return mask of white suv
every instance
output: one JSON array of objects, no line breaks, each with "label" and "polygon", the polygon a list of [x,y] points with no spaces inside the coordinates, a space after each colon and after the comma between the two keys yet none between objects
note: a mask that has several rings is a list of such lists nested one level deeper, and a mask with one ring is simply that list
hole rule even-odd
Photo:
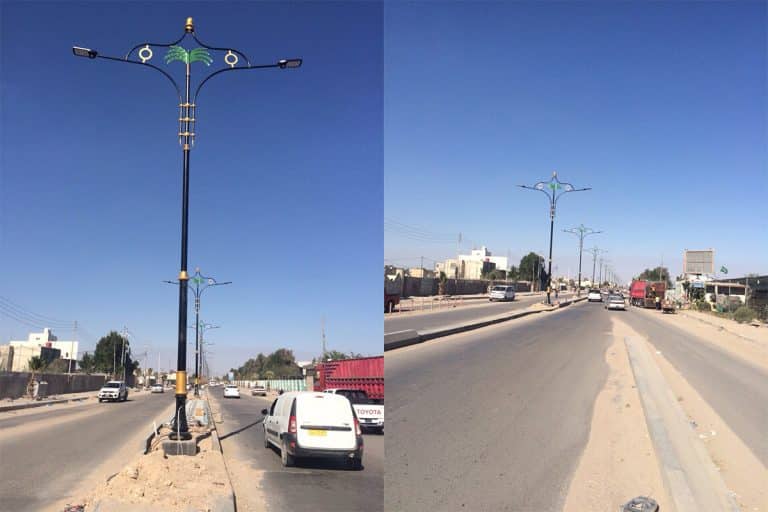
[{"label": "white suv", "polygon": [[599,290],[593,289],[591,289],[588,293],[587,298],[589,303],[590,302],[602,302],[602,296]]},{"label": "white suv", "polygon": [[489,299],[491,302],[496,300],[503,301],[509,300],[512,301],[515,299],[515,286],[497,285],[490,290]]},{"label": "white suv", "polygon": [[98,394],[98,398],[99,402],[105,401],[127,401],[128,391],[125,381],[109,381],[101,388]]}]

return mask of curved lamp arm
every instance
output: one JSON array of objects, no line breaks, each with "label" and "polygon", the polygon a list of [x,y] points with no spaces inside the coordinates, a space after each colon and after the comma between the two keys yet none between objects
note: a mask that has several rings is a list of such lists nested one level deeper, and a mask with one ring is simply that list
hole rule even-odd
[{"label": "curved lamp arm", "polygon": [[[182,97],[180,88],[177,83],[170,74],[155,65],[140,61],[130,59],[130,55],[136,48],[147,45],[152,43],[145,43],[135,47],[123,58],[114,57],[105,55],[101,55],[98,51],[87,48],[77,47],[72,47],[73,55],[80,57],[87,57],[91,59],[101,58],[102,59],[139,65],[154,69],[162,74],[171,82],[175,89],[180,103],[182,102]],[[156,45],[159,46],[167,46],[165,45]]]}]

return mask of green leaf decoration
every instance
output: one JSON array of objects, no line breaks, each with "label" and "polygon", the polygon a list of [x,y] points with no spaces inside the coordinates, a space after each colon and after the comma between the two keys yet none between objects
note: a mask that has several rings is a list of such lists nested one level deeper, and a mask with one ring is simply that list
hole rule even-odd
[{"label": "green leaf decoration", "polygon": [[189,63],[189,53],[183,48],[179,46],[171,46],[166,55],[165,56],[165,61],[167,65],[174,61],[178,60],[187,64]]},{"label": "green leaf decoration", "polygon": [[189,63],[196,62],[201,62],[208,66],[209,66],[213,60],[207,50],[203,48],[196,48],[191,51],[189,55]]}]

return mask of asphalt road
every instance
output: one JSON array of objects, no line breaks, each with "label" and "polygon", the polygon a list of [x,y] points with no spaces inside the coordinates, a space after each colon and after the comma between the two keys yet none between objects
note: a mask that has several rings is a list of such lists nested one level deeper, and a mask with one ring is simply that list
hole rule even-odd
[{"label": "asphalt road", "polygon": [[[543,301],[546,295],[535,295],[533,296],[521,296],[510,302],[491,302],[487,300],[476,299],[462,306],[431,312],[395,313],[385,314],[384,327],[384,332],[389,333],[406,330],[422,331],[447,326],[490,316],[498,315],[517,310],[523,309],[534,303]],[[565,293],[560,296],[570,296]]]},{"label": "asphalt road", "polygon": [[[38,511],[68,496],[81,481],[114,453],[123,448],[127,440],[144,430],[149,436],[153,419],[159,422],[168,420],[157,416],[173,401],[173,393],[151,395],[143,392],[129,395],[128,402],[108,403],[90,403],[57,411],[54,405],[45,413],[16,417],[4,414],[0,416],[0,509],[21,512]],[[121,464],[118,460],[113,471],[120,471]],[[140,446],[136,444],[136,455],[140,453]]]},{"label": "asphalt road", "polygon": [[[302,461],[298,467],[284,468],[281,463],[279,454],[275,449],[264,449],[261,409],[268,407],[271,401],[260,397],[252,397],[242,390],[242,399],[222,399],[220,387],[209,390],[213,403],[221,406],[224,422],[218,428],[222,444],[225,460],[236,458],[247,461],[254,472],[262,475],[261,483],[268,511],[314,512],[332,510],[342,512],[382,510],[384,495],[383,487],[384,455],[384,435],[364,434],[365,449],[363,460],[364,469],[360,471],[347,470],[345,464],[326,460]],[[239,490],[235,487],[236,496]]]},{"label": "asphalt road", "polygon": [[595,304],[581,303],[557,312],[465,333],[385,353],[388,436],[387,450],[385,478],[385,509],[450,511],[499,510],[542,512],[561,510],[570,480],[588,439],[594,401],[609,372],[603,356],[611,340],[610,312]]},{"label": "asphalt road", "polygon": [[[629,308],[629,313],[621,318],[638,333],[648,338],[663,355],[685,378],[698,393],[719,415],[762,463],[768,467],[768,438],[765,433],[768,422],[768,373],[683,330],[658,321],[634,308]],[[661,315],[653,310],[652,315]]]}]

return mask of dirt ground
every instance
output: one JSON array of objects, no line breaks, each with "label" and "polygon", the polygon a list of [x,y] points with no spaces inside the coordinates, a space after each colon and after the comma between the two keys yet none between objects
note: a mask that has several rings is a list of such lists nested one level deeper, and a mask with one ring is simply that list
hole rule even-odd
[{"label": "dirt ground", "polygon": [[711,458],[718,468],[729,490],[735,493],[735,498],[742,512],[759,512],[768,510],[768,471],[740,439],[680,374],[650,342],[654,359],[660,368],[671,389],[689,420],[692,421],[699,438],[703,441]]},{"label": "dirt ground", "polygon": [[570,484],[563,512],[597,512],[614,511],[631,499],[640,496],[647,496],[656,500],[662,510],[671,510],[671,502],[665,492],[656,454],[646,426],[645,417],[624,342],[624,337],[636,335],[626,324],[612,317],[612,343],[605,353],[605,358],[609,368],[608,378],[595,403],[589,439]]},{"label": "dirt ground", "polygon": [[636,309],[642,313],[648,315],[654,315],[661,321],[685,330],[754,365],[768,370],[768,328],[739,324],[734,321],[715,317],[702,313],[690,311],[681,311],[674,315],[664,314],[654,310]]},{"label": "dirt ground", "polygon": [[168,512],[180,512],[215,509],[217,500],[227,500],[231,494],[231,484],[220,452],[214,448],[210,437],[199,442],[200,451],[195,457],[181,456],[166,457],[161,449],[154,451],[147,455],[139,456],[110,479],[91,490],[81,502],[86,505],[86,511],[93,510],[98,502],[102,502],[102,510],[106,503],[117,503],[138,509],[161,510]]}]

